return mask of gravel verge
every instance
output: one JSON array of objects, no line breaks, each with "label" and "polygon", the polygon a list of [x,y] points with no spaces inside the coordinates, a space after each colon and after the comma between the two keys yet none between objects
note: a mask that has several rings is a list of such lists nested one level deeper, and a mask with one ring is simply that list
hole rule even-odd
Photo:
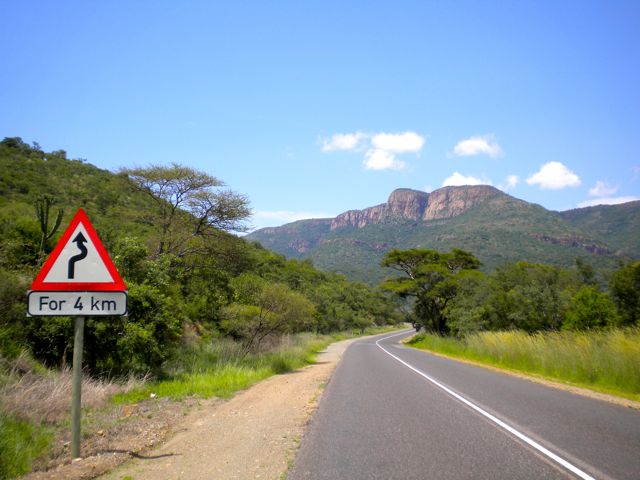
[{"label": "gravel verge", "polygon": [[[71,461],[68,456],[60,455],[61,460],[47,466],[47,471],[35,472],[24,477],[30,480],[68,480],[98,478],[105,480],[120,480],[128,477],[133,480],[192,479],[283,479],[296,453],[305,427],[316,407],[318,399],[342,354],[354,339],[334,343],[319,354],[315,364],[290,373],[271,377],[225,401],[217,399],[181,402],[154,399],[136,405],[119,407],[115,413],[121,420],[107,430],[93,430],[87,439],[83,439],[82,451],[84,458]],[[57,448],[69,449],[66,441]]]}]

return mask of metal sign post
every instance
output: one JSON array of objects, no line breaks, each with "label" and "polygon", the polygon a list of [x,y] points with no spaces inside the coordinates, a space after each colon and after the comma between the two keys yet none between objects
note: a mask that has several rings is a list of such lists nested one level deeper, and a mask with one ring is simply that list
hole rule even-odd
[{"label": "metal sign post", "polygon": [[71,450],[72,458],[76,458],[80,457],[81,429],[81,398],[82,376],[82,363],[84,336],[84,326],[85,318],[82,316],[75,317],[74,336],[73,364],[72,403],[72,433]]},{"label": "metal sign post", "polygon": [[72,435],[71,450],[72,458],[80,458],[82,365],[85,317],[90,316],[127,316],[127,293],[125,285],[84,211],[80,209],[74,217],[33,282],[28,293],[27,316],[75,316],[74,335],[72,397],[71,415],[72,419]]}]

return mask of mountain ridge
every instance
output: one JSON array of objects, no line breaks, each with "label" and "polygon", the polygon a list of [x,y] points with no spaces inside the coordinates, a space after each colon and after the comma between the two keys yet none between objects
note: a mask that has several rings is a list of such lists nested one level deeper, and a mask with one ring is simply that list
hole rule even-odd
[{"label": "mountain ridge", "polygon": [[331,231],[349,225],[361,228],[370,224],[381,223],[385,221],[399,219],[428,221],[443,218],[450,218],[462,213],[487,197],[498,195],[500,191],[490,186],[481,185],[468,187],[443,187],[430,193],[404,188],[394,190],[390,195],[386,203],[360,210],[350,210],[343,213],[334,218],[331,223]]},{"label": "mountain ridge", "polygon": [[[387,202],[360,210],[348,210],[333,218],[302,220],[277,227],[271,227],[254,231],[246,237],[288,257],[311,259],[318,268],[343,273],[353,279],[374,283],[384,278],[385,273],[378,264],[386,251],[396,248],[428,248],[447,250],[454,247],[470,250],[479,257],[488,271],[504,263],[522,260],[572,266],[578,256],[600,267],[613,268],[621,258],[640,258],[640,201],[604,209],[593,207],[562,212],[555,212],[509,195],[492,186],[474,186],[444,187],[428,193],[405,188],[395,189],[389,196]],[[609,217],[616,219],[606,222]]]}]

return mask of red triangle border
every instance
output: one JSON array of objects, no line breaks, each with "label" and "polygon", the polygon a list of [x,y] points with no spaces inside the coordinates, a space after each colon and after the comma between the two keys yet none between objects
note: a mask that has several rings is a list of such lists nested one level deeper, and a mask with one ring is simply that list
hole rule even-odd
[{"label": "red triangle border", "polygon": [[[83,209],[79,209],[35,278],[31,286],[31,290],[38,291],[126,291],[127,289],[115,266]],[[110,283],[101,282],[97,283],[91,282],[45,282],[44,280],[67,244],[76,228],[81,222],[94,245],[101,259],[114,281]]]}]

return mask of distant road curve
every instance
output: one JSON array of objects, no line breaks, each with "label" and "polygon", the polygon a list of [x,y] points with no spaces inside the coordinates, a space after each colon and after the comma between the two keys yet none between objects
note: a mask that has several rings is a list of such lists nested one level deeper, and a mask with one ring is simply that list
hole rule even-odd
[{"label": "distant road curve", "polygon": [[306,432],[288,479],[506,479],[640,479],[640,411],[618,406],[478,367],[433,355],[400,345],[398,341],[412,333],[407,332],[364,339],[355,343],[348,349],[323,395],[318,410]]}]

